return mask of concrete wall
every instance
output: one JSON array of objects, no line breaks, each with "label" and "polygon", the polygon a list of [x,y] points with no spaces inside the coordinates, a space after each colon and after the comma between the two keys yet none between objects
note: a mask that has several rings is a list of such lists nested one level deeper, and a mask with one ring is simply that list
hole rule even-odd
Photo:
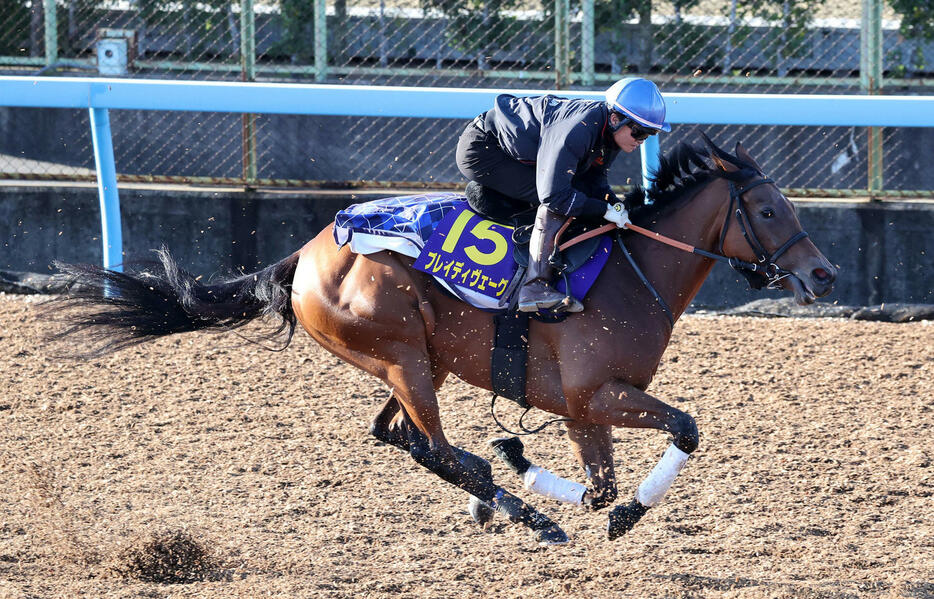
[{"label": "concrete wall", "polygon": [[[394,194],[382,191],[352,194],[348,192],[291,192],[193,191],[187,188],[167,189],[121,188],[124,246],[127,261],[151,258],[151,249],[166,245],[189,271],[206,276],[243,269],[249,271],[278,260],[301,247],[332,220],[336,211],[349,204]],[[860,305],[900,302],[934,303],[934,278],[929,269],[934,250],[934,202],[867,203],[798,201],[800,219],[818,247],[841,269],[836,291],[823,301]],[[101,263],[101,249],[98,198],[94,187],[0,186],[0,270],[46,273],[52,260]],[[749,291],[744,279],[729,269],[718,265],[694,302],[700,306],[733,306],[782,293]]]}]

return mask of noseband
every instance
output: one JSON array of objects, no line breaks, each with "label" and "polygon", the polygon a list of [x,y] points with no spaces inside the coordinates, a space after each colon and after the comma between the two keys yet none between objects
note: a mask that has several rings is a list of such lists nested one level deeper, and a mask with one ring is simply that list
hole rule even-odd
[{"label": "noseband", "polygon": [[730,266],[745,276],[751,287],[758,289],[765,287],[772,289],[784,278],[792,274],[778,265],[776,261],[797,242],[808,237],[808,233],[802,230],[792,236],[770,255],[756,236],[746,211],[742,196],[752,189],[764,184],[775,184],[772,179],[764,177],[737,189],[733,182],[730,182],[730,207],[723,225],[717,250],[717,254],[722,258],[724,242],[731,222],[730,213],[734,215],[744,238],[756,257],[757,263],[747,262],[731,257],[727,259]]}]

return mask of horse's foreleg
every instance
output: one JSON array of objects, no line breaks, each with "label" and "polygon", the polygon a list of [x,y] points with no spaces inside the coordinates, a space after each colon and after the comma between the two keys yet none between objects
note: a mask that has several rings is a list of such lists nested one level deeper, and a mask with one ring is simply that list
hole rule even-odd
[{"label": "horse's foreleg", "polygon": [[638,428],[652,428],[669,432],[674,436],[672,443],[657,464],[636,490],[634,499],[628,505],[616,507],[610,514],[607,534],[612,540],[629,531],[648,510],[660,502],[687,461],[689,456],[698,446],[699,436],[695,421],[690,415],[664,403],[632,385],[614,380],[602,386],[588,401],[575,402],[574,417],[598,425]]},{"label": "horse's foreleg", "polygon": [[566,423],[572,448],[579,462],[584,469],[591,484],[583,498],[584,505],[593,510],[598,510],[613,503],[617,497],[617,488],[613,458],[612,431],[610,426],[589,424],[576,421],[570,421]]},{"label": "horse's foreleg", "polygon": [[524,456],[524,447],[519,437],[505,437],[492,440],[490,444],[493,449],[494,454],[522,478],[525,489],[559,501],[576,505],[583,505],[586,499],[585,495],[587,488],[583,485],[563,478],[554,474],[548,470],[534,464]]}]

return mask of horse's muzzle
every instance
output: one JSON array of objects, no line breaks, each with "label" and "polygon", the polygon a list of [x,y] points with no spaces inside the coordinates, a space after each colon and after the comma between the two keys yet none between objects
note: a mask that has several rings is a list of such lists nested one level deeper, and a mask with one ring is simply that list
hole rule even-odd
[{"label": "horse's muzzle", "polygon": [[797,304],[802,305],[812,304],[817,298],[826,296],[832,291],[837,274],[837,269],[830,264],[825,258],[820,257],[819,264],[810,268],[794,269],[787,279],[786,288],[793,292]]}]

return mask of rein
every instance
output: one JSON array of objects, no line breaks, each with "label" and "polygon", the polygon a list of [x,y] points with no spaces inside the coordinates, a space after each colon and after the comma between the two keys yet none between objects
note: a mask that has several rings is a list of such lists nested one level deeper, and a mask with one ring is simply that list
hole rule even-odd
[{"label": "rein", "polygon": [[[728,264],[733,269],[742,273],[756,290],[764,287],[774,289],[780,281],[791,274],[776,263],[777,259],[799,241],[808,237],[808,233],[802,230],[793,235],[774,252],[770,254],[766,251],[754,232],[741,197],[753,188],[765,184],[775,184],[771,178],[764,177],[738,189],[730,181],[730,207],[722,227],[717,252],[710,252],[635,225],[631,223],[626,223],[625,228],[651,239],[683,251]],[[747,262],[734,257],[728,257],[723,254],[723,246],[731,221],[731,212],[735,217],[744,238],[756,257],[757,262]],[[636,264],[622,241],[621,237],[617,234],[617,242],[626,257],[646,287],[651,291],[673,325],[674,320],[670,309]],[[573,238],[557,246],[560,251],[585,240],[617,229],[615,224],[609,223]],[[757,275],[763,278],[764,282],[754,279]]]}]

